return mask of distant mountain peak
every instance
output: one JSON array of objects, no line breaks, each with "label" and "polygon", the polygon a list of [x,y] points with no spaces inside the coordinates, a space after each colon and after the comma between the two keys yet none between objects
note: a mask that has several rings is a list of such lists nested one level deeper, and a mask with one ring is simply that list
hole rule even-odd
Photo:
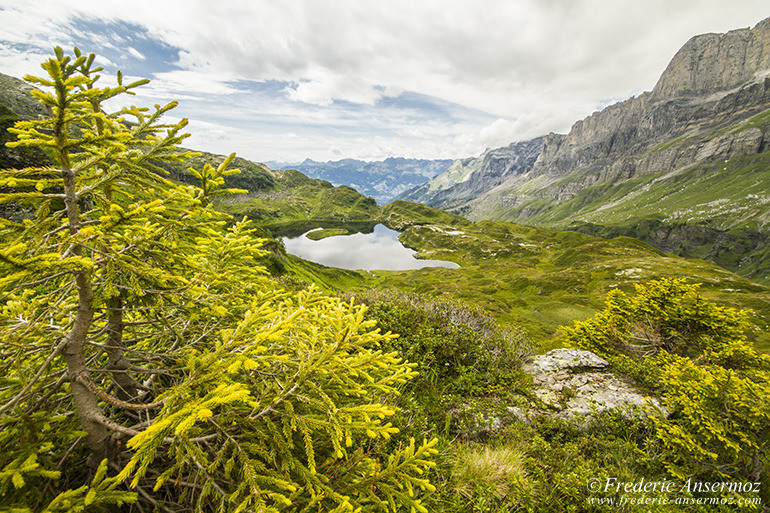
[{"label": "distant mountain peak", "polygon": [[452,159],[418,159],[391,156],[382,161],[367,161],[350,158],[333,161],[320,162],[307,158],[299,164],[288,165],[278,162],[269,162],[269,166],[281,169],[292,168],[304,173],[309,177],[325,180],[335,185],[354,186],[360,193],[373,198],[380,204],[388,203],[401,193],[442,173],[452,164]]}]

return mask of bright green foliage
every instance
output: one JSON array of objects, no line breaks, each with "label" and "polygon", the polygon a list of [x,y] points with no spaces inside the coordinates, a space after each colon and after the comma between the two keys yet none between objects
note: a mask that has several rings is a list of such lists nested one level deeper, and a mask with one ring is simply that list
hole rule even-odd
[{"label": "bright green foliage", "polygon": [[654,356],[662,350],[683,356],[699,355],[705,352],[722,351],[725,342],[745,339],[744,333],[749,329],[749,312],[718,306],[705,300],[698,292],[699,286],[687,283],[679,279],[662,279],[652,281],[644,285],[636,285],[636,295],[630,296],[619,290],[613,290],[607,296],[604,309],[591,319],[575,322],[573,327],[565,327],[569,342],[577,347],[588,349],[605,356],[620,353],[636,356]]},{"label": "bright green foliage", "polygon": [[123,503],[131,511],[395,511],[403,507],[424,511],[419,495],[433,487],[422,475],[432,464],[435,442],[386,442],[396,449],[384,454],[385,442],[399,431],[388,421],[397,411],[383,401],[394,396],[401,385],[416,374],[412,366],[380,348],[392,337],[378,332],[364,317],[364,309],[314,291],[286,292],[263,275],[261,243],[248,221],[234,222],[208,205],[211,197],[234,191],[221,190],[230,160],[190,172],[201,181],[201,188],[176,184],[160,176],[159,162],[179,163],[187,155],[176,148],[187,120],[165,126],[158,119],[175,104],[148,111],[133,107],[114,113],[104,112],[102,103],[145,82],[108,88],[97,88],[92,56],[67,56],[57,47],[56,56],[42,65],[48,77],[27,79],[49,90],[34,92],[52,113],[50,118],[16,124],[17,144],[43,148],[56,167],[0,171],[0,203],[23,202],[35,208],[35,217],[21,222],[0,221],[0,505],[22,511],[102,511]]},{"label": "bright green foliage", "polygon": [[683,478],[693,475],[706,476],[728,479],[733,476],[759,481],[768,462],[767,456],[763,456],[770,446],[770,374],[767,362],[763,369],[738,371],[717,365],[698,366],[692,360],[664,353],[656,360],[661,370],[661,386],[665,392],[666,405],[676,413],[669,419],[656,419],[659,437],[664,443],[669,454],[665,465],[673,475]]},{"label": "bright green foliage", "polygon": [[[637,295],[630,297],[619,291],[609,294],[605,309],[589,320],[575,323],[574,327],[565,329],[569,344],[598,352],[644,381],[663,396],[669,417],[654,417],[657,437],[663,445],[663,461],[668,471],[677,478],[728,479],[759,482],[769,463],[770,443],[770,357],[757,352],[746,339],[744,334],[750,327],[748,312],[717,306],[706,301],[698,294],[698,287],[674,278],[637,286]],[[764,484],[763,493],[768,497],[768,488]]]}]

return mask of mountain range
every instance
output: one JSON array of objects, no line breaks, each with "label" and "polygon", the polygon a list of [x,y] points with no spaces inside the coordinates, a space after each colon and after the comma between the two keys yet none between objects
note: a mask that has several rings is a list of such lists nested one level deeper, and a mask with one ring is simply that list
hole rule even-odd
[{"label": "mountain range", "polygon": [[662,250],[683,256],[707,259],[759,282],[770,281],[770,257],[768,227],[770,212],[770,18],[755,27],[692,37],[675,55],[652,90],[606,108],[574,123],[568,134],[552,134],[487,151],[478,158],[456,160],[446,172],[398,197],[458,213],[474,220],[485,219],[504,220],[556,228],[577,230],[603,236],[629,235],[641,239]]},{"label": "mountain range", "polygon": [[452,159],[441,159],[435,160],[398,157],[390,157],[382,161],[366,161],[354,159],[344,159],[336,161],[319,162],[309,159],[297,164],[278,162],[265,162],[270,168],[283,170],[290,169],[298,170],[309,177],[328,181],[335,185],[346,185],[354,188],[363,194],[371,197],[381,204],[389,203],[400,194],[446,171],[452,163]]},{"label": "mountain range", "polygon": [[[270,167],[241,159],[235,163],[244,171],[238,178],[229,178],[230,185],[250,190],[248,194],[229,201],[223,208],[255,218],[276,233],[304,228],[313,223],[326,226],[348,221],[370,226],[377,205],[359,193],[385,204],[395,196],[460,214],[469,219],[513,221],[534,226],[572,230],[608,238],[623,236],[638,238],[667,253],[708,260],[757,282],[770,284],[770,249],[768,229],[770,191],[770,18],[750,28],[693,37],[675,55],[653,89],[577,121],[567,134],[552,134],[486,151],[480,156],[453,161],[389,158],[376,163],[350,159],[320,163],[309,159],[297,164],[268,163]],[[18,119],[28,119],[45,114],[29,93],[30,85],[0,73],[0,144],[11,136],[4,130]],[[42,154],[0,146],[0,167],[15,167],[45,160]],[[171,169],[173,179],[186,180],[185,169]],[[204,153],[202,161],[223,159]]]}]

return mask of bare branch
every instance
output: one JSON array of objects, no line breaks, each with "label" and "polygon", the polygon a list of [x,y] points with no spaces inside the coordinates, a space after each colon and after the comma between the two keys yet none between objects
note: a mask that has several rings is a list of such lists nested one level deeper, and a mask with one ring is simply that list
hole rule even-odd
[{"label": "bare branch", "polygon": [[130,403],[113,397],[102,390],[83,373],[82,373],[77,376],[76,380],[101,399],[115,406],[122,408],[136,410],[146,410],[161,407],[166,403],[166,400],[145,404]]}]

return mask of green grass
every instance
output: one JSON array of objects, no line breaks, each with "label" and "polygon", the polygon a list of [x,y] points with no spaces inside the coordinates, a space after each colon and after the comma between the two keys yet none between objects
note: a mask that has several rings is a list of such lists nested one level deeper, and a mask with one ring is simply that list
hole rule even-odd
[{"label": "green grass", "polygon": [[401,200],[397,200],[382,207],[379,216],[379,220],[387,226],[395,230],[402,230],[408,226],[421,225],[442,225],[448,227],[460,227],[469,225],[471,223],[463,217],[417,203],[413,203]]},{"label": "green grass", "polygon": [[273,189],[253,192],[225,199],[218,204],[218,208],[237,217],[244,215],[257,222],[275,236],[295,236],[316,227],[333,228],[355,227],[358,231],[373,227],[379,215],[380,210],[375,201],[346,186],[333,187],[329,182],[308,178],[296,171],[274,171],[276,184]]},{"label": "green grass", "polygon": [[323,229],[312,231],[305,236],[309,239],[317,241],[329,237],[349,234],[348,230],[344,228],[323,228]]},{"label": "green grass", "polygon": [[[681,231],[682,247],[669,249],[682,256],[705,258],[749,278],[770,285],[770,252],[765,245],[756,243],[757,239],[766,238],[766,227],[770,221],[770,193],[767,186],[770,181],[770,151],[692,167],[677,173],[663,173],[638,177],[618,183],[607,182],[581,190],[574,198],[564,202],[554,203],[541,199],[525,203],[517,208],[516,212],[499,212],[494,215],[502,221],[516,216],[519,211],[525,210],[533,214],[527,222],[554,228],[584,229],[590,233],[606,236],[629,235],[657,244],[660,230],[676,229]],[[729,232],[719,237],[727,240],[719,247],[713,247],[709,239],[699,242],[686,238],[697,231],[691,227],[699,227]]]},{"label": "green grass", "polygon": [[721,304],[753,309],[759,330],[751,335],[757,347],[767,349],[770,344],[770,289],[743,278],[702,260],[688,260],[663,253],[636,239],[621,237],[607,240],[575,232],[537,228],[511,223],[486,221],[473,224],[466,221],[460,229],[451,230],[445,225],[416,225],[406,228],[400,237],[403,243],[417,250],[423,257],[454,261],[461,265],[460,269],[428,268],[412,271],[383,271],[357,272],[343,271],[295,260],[295,269],[301,269],[305,277],[322,285],[329,290],[392,289],[447,299],[455,299],[486,311],[500,322],[520,328],[545,351],[560,345],[559,326],[590,317],[602,307],[606,294],[615,287],[633,293],[634,285],[664,277],[686,277],[688,281],[703,283],[704,296]]}]

